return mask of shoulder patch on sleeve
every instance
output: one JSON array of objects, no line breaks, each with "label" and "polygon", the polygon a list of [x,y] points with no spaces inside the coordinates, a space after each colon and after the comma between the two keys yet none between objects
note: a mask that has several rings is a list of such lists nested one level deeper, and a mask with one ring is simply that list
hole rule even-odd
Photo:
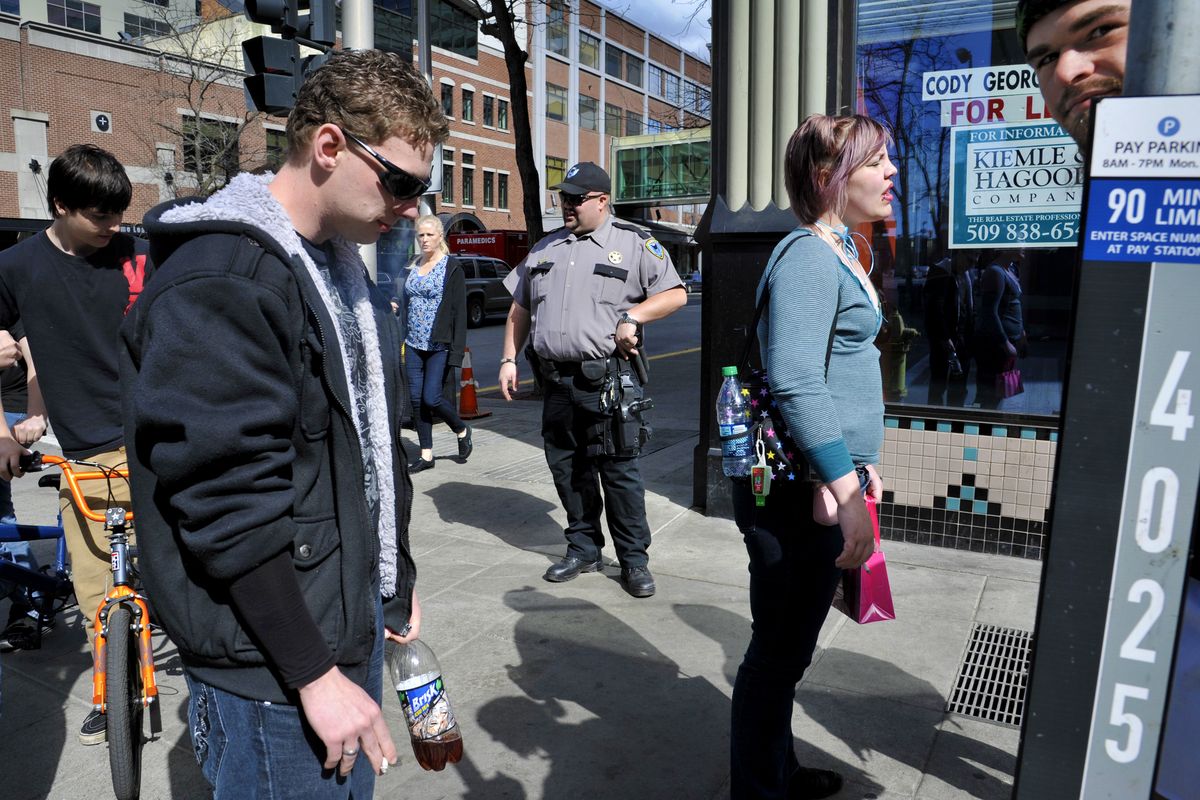
[{"label": "shoulder patch on sleeve", "polygon": [[617,228],[636,233],[642,240],[648,240],[652,238],[651,234],[643,228],[623,220],[613,218],[612,225]]},{"label": "shoulder patch on sleeve", "polygon": [[649,237],[645,243],[645,247],[652,255],[661,260],[664,259],[666,254],[664,249],[660,243],[653,237]]}]

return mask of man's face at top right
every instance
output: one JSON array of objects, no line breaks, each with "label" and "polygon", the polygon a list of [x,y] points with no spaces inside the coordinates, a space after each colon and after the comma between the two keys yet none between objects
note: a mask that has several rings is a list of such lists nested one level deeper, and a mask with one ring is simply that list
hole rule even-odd
[{"label": "man's face at top right", "polygon": [[1094,101],[1102,97],[1122,94],[1125,71],[1126,48],[1131,0],[1080,0],[1059,8],[1037,21],[1029,31],[1026,41],[1027,60],[1037,74],[1042,94],[1053,117],[1076,141],[1082,148],[1086,148]]}]

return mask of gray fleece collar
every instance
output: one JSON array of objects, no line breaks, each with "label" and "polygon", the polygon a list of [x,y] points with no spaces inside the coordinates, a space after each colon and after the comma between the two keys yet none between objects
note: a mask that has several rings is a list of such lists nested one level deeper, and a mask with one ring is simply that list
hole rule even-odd
[{"label": "gray fleece collar", "polygon": [[[396,493],[391,446],[392,438],[385,392],[378,334],[365,276],[366,270],[355,244],[337,236],[332,242],[335,258],[329,273],[348,301],[358,321],[367,360],[368,388],[367,406],[369,423],[376,435],[365,438],[359,428],[358,414],[352,414],[360,444],[365,452],[369,437],[370,452],[379,484],[379,536],[381,590],[384,596],[394,596],[397,583],[397,542]],[[285,210],[267,188],[274,176],[270,174],[259,176],[243,173],[232,179],[227,186],[203,202],[172,207],[163,213],[159,220],[167,224],[182,224],[203,221],[237,221],[262,231],[304,264],[327,312],[335,317],[335,308],[324,279],[306,251]],[[353,362],[338,325],[333,325],[353,409],[358,401],[350,369]]]}]

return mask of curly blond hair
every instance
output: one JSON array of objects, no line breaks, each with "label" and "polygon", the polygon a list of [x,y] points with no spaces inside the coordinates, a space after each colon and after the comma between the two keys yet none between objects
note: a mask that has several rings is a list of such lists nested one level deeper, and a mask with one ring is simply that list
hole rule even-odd
[{"label": "curly blond hair", "polygon": [[308,145],[315,130],[325,123],[335,124],[371,144],[378,144],[395,135],[414,146],[439,144],[448,138],[449,127],[440,105],[423,76],[397,54],[376,50],[341,50],[333,53],[301,86],[295,104],[288,117],[286,130],[289,153],[295,153]]}]

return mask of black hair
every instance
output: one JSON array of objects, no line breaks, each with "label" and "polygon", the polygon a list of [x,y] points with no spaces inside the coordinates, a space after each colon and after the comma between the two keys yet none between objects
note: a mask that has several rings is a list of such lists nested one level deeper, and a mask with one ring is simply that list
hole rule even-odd
[{"label": "black hair", "polygon": [[70,147],[51,162],[49,169],[47,194],[50,213],[57,218],[56,202],[69,210],[94,208],[102,214],[122,213],[129,207],[132,197],[131,183],[121,163],[110,153],[92,144],[78,144]]}]

